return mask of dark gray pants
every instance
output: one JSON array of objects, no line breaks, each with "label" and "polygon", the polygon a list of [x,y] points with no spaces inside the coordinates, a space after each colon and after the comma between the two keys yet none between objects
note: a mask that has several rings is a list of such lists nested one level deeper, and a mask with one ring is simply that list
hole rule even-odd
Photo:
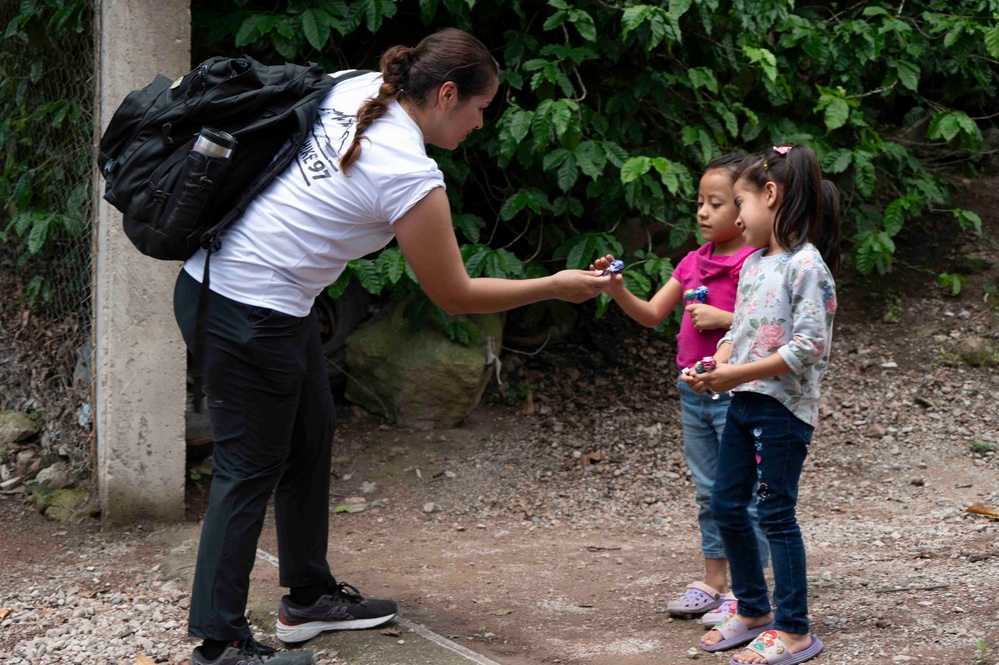
[{"label": "dark gray pants", "polygon": [[[205,639],[238,640],[252,635],[245,616],[250,576],[269,498],[273,494],[282,587],[303,586],[325,582],[332,577],[327,561],[331,449],[335,415],[315,313],[302,319],[261,307],[249,306],[211,292],[204,345],[206,397],[213,434],[213,475],[208,506],[202,528],[190,608],[189,636]],[[196,310],[201,284],[182,270],[175,287],[175,315],[188,348],[193,348]]]}]

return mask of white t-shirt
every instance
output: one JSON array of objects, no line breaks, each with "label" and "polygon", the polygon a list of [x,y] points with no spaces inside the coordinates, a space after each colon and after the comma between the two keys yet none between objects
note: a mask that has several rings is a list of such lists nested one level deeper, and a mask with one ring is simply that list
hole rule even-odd
[{"label": "white t-shirt", "polygon": [[[250,204],[244,214],[221,237],[221,249],[211,257],[210,289],[233,300],[301,317],[307,316],[317,295],[340,276],[347,262],[382,248],[395,236],[391,225],[431,191],[445,183],[436,162],[427,156],[422,131],[396,101],[389,104],[388,112],[367,127],[359,159],[348,168],[348,177],[339,170],[339,159],[353,140],[357,109],[367,99],[376,96],[382,78],[378,72],[349,79],[337,85],[321,103],[316,122],[299,155],[275,181]],[[184,269],[199,282],[202,278],[206,251],[200,250],[185,263]]]}]

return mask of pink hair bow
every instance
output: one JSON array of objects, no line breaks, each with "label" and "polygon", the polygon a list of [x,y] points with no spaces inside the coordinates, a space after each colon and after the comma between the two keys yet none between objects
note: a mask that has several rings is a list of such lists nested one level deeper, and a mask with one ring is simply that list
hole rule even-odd
[{"label": "pink hair bow", "polygon": [[782,155],[786,155],[789,151],[790,152],[793,146],[787,145],[781,146],[773,146],[773,150],[777,152]]}]

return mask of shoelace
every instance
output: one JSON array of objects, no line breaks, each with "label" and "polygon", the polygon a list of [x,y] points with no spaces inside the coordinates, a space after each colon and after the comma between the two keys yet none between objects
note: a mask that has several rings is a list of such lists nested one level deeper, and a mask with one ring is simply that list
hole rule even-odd
[{"label": "shoelace", "polygon": [[337,583],[335,578],[330,584],[334,597],[340,597],[352,604],[363,602],[364,599],[357,588],[348,583],[342,582]]},{"label": "shoelace", "polygon": [[276,653],[275,649],[259,644],[252,636],[243,641],[240,647],[240,655],[260,656],[263,657],[272,655]]}]

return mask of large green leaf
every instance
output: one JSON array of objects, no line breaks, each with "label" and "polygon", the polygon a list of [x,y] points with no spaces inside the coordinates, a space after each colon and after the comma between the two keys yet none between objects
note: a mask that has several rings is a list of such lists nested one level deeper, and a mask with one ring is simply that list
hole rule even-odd
[{"label": "large green leaf", "polygon": [[577,164],[582,172],[591,178],[596,179],[601,177],[605,168],[608,159],[604,148],[597,141],[584,141],[577,148],[574,154]]},{"label": "large green leaf", "polygon": [[649,157],[633,157],[628,159],[621,168],[621,179],[622,183],[629,183],[634,181],[649,171],[652,167],[652,161]]},{"label": "large green leaf", "polygon": [[827,128],[831,131],[839,128],[846,124],[849,117],[850,111],[849,107],[845,99],[836,97],[829,100],[825,108],[823,118]]},{"label": "large green leaf", "polygon": [[259,27],[264,23],[266,16],[262,14],[250,14],[243,22],[239,30],[235,36],[235,47],[241,47],[253,42],[260,34]]},{"label": "large green leaf", "polygon": [[310,8],[302,12],[301,17],[301,28],[306,39],[313,48],[320,51],[324,48],[328,39],[330,26],[326,19],[326,15],[323,11]]},{"label": "large green leaf", "polygon": [[383,287],[384,283],[381,272],[376,265],[374,261],[367,259],[355,259],[348,262],[348,267],[358,279],[362,287],[371,294],[379,294]]}]

